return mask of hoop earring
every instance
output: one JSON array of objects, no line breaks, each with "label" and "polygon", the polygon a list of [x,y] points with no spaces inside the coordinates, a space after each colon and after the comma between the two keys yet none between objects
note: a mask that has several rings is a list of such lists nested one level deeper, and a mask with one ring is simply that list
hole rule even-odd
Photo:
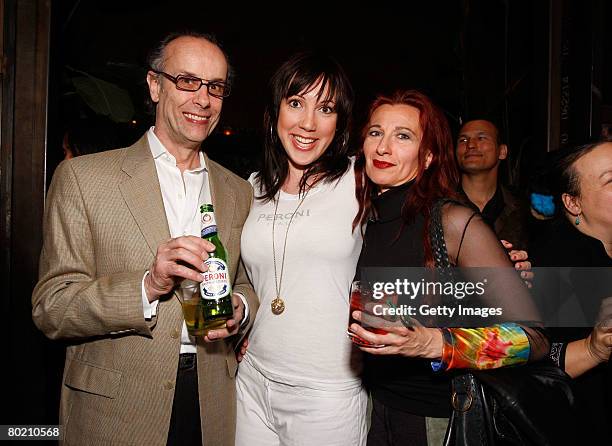
[{"label": "hoop earring", "polygon": [[341,149],[342,148],[345,147],[348,143],[348,136],[346,132],[344,132],[340,141],[339,140]]},{"label": "hoop earring", "polygon": [[274,124],[270,123],[269,130],[270,136],[270,140],[273,142],[275,142],[276,139],[275,136],[273,125]]}]

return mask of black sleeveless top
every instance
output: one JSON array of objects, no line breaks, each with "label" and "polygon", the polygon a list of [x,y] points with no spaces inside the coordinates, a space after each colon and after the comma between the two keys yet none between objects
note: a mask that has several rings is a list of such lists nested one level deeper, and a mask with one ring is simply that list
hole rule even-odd
[{"label": "black sleeveless top", "polygon": [[[447,374],[433,372],[430,360],[395,356],[377,356],[365,354],[364,365],[364,381],[374,398],[389,407],[418,415],[436,417],[449,417],[451,412],[450,401],[450,378]],[[423,239],[424,219],[423,215],[418,215],[413,222],[405,223],[401,216],[402,206],[412,184],[411,182],[389,190],[375,198],[372,202],[378,216],[369,222],[364,237],[364,243],[358,263],[358,276],[361,267],[422,267],[424,263]]]}]

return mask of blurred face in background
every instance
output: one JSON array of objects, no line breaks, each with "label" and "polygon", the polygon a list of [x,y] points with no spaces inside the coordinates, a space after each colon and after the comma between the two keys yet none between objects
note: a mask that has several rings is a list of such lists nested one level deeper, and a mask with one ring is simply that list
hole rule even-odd
[{"label": "blurred face in background", "polygon": [[[422,132],[419,119],[420,111],[413,106],[402,104],[393,105],[385,104],[374,110],[367,125],[363,146],[366,174],[383,192],[393,187],[401,185],[415,178],[418,172],[419,154]],[[426,165],[428,165],[432,156],[428,152]]]},{"label": "blurred face in background", "polygon": [[335,137],[337,116],[334,99],[328,99],[329,93],[327,84],[322,90],[320,79],[316,84],[297,94],[286,98],[281,102],[277,124],[277,134],[288,157],[290,165],[293,169],[302,170],[320,158],[330,145]]},{"label": "blurred face in background", "polygon": [[468,122],[461,128],[457,142],[456,151],[456,156],[459,167],[462,172],[471,173],[475,173],[492,170],[498,166],[499,161],[507,157],[507,147],[503,144],[498,144],[498,130],[491,122],[484,120],[475,120]]},{"label": "blurred face in background", "polygon": [[65,133],[63,138],[62,145],[64,156],[64,160],[67,160],[73,158],[74,156],[68,142],[68,133]]},{"label": "blurred face in background", "polygon": [[570,212],[575,215],[580,213],[581,224],[590,234],[602,241],[612,242],[612,143],[603,143],[574,162],[574,168],[577,174],[579,183],[579,196],[572,198],[577,206],[574,210],[564,200]]}]

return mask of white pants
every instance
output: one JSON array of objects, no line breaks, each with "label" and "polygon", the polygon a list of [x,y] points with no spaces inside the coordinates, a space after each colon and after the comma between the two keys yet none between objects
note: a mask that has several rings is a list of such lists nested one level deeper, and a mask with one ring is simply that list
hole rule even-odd
[{"label": "white pants", "polygon": [[361,386],[352,389],[339,391],[318,390],[271,381],[254,368],[250,362],[247,355],[240,364],[236,382],[237,392],[237,409],[236,446],[362,446],[366,445],[367,431],[366,424],[367,394]]}]

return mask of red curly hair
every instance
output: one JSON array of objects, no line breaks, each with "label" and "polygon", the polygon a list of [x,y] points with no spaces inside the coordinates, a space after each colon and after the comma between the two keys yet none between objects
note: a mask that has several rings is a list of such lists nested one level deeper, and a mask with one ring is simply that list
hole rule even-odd
[{"label": "red curly hair", "polygon": [[[361,140],[363,144],[373,112],[383,105],[409,105],[419,110],[419,122],[422,133],[422,137],[419,148],[417,175],[402,207],[402,216],[405,224],[411,222],[417,214],[422,213],[425,218],[425,225],[423,239],[426,266],[433,266],[433,255],[429,238],[430,212],[435,201],[444,197],[458,199],[457,189],[460,177],[454,154],[454,145],[449,125],[444,113],[424,94],[415,90],[400,90],[389,96],[378,96],[369,107],[368,122],[362,131]],[[371,197],[378,192],[378,188],[367,176],[365,170],[365,158],[363,150],[359,150],[355,164],[356,194],[359,205],[359,211],[353,222],[353,228],[364,224],[373,211]],[[432,156],[430,165],[426,169],[426,157],[429,152]]]}]

